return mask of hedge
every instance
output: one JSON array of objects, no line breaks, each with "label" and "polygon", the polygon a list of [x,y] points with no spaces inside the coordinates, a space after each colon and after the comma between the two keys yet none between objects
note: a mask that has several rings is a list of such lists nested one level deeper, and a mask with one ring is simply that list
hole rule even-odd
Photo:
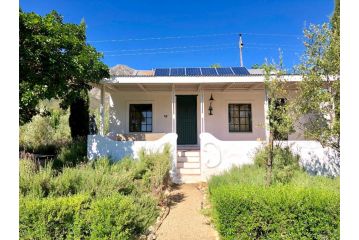
[{"label": "hedge", "polygon": [[263,186],[247,185],[224,185],[210,189],[210,195],[213,208],[214,221],[219,232],[224,239],[329,239],[339,239],[340,212],[340,199],[339,192],[316,188],[306,188],[290,185],[277,185],[267,188]]},{"label": "hedge", "polygon": [[[145,219],[140,217],[141,211],[146,211],[141,204],[138,204],[133,197],[116,194],[114,195],[98,199],[92,199],[84,195],[77,195],[66,197],[46,198],[40,199],[36,198],[24,197],[20,197],[20,239],[133,239],[146,229],[151,221],[152,221],[158,216],[154,215]],[[154,201],[151,206],[145,206],[152,208],[149,212],[154,213],[157,204]]]}]

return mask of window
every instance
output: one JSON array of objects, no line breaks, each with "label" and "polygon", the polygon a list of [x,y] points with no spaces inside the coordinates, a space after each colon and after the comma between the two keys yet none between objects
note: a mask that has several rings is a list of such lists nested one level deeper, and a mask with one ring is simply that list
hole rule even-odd
[{"label": "window", "polygon": [[251,104],[229,104],[228,112],[229,114],[229,119],[228,117],[229,123],[229,132],[252,132],[252,119],[251,108]]},{"label": "window", "polygon": [[129,131],[132,132],[152,132],[152,104],[130,104],[129,113],[130,111],[129,118]]}]

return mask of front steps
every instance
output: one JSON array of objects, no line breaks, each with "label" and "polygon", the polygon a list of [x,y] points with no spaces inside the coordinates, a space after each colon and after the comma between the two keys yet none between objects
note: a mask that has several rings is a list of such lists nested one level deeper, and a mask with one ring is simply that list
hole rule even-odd
[{"label": "front steps", "polygon": [[177,176],[179,179],[180,183],[197,183],[202,181],[201,177],[200,158],[200,150],[197,148],[191,147],[187,148],[179,147],[177,153]]}]

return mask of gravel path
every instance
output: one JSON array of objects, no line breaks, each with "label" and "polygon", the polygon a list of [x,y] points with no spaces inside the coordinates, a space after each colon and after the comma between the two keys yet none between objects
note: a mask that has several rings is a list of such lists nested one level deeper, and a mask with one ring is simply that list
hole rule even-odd
[{"label": "gravel path", "polygon": [[217,240],[217,233],[210,225],[206,224],[206,218],[200,213],[201,205],[203,198],[202,193],[196,188],[196,184],[184,184],[178,186],[178,188],[171,193],[171,196],[173,204],[171,207],[169,214],[160,227],[157,232],[157,239],[162,240],[207,240]]}]

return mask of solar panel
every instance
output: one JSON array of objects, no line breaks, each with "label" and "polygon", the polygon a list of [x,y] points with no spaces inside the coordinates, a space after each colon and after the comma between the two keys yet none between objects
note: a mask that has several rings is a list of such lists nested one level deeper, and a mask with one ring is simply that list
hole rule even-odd
[{"label": "solar panel", "polygon": [[200,68],[186,68],[186,76],[201,76],[201,73]]},{"label": "solar panel", "polygon": [[185,68],[171,68],[170,72],[170,76],[185,76]]},{"label": "solar panel", "polygon": [[218,73],[218,75],[222,76],[229,75],[234,75],[231,69],[232,68],[216,68]]},{"label": "solar panel", "polygon": [[250,74],[246,68],[244,67],[232,67],[232,69],[236,76],[237,75],[248,75]]},{"label": "solar panel", "polygon": [[215,68],[201,68],[202,72],[202,75],[205,76],[218,76],[218,74]]},{"label": "solar panel", "polygon": [[169,76],[169,68],[158,68],[160,69],[155,69],[154,77],[155,76]]},{"label": "solar panel", "polygon": [[205,67],[203,68],[161,68],[155,69],[154,77],[155,76],[234,76],[251,75],[245,67],[233,67],[213,68]]}]

